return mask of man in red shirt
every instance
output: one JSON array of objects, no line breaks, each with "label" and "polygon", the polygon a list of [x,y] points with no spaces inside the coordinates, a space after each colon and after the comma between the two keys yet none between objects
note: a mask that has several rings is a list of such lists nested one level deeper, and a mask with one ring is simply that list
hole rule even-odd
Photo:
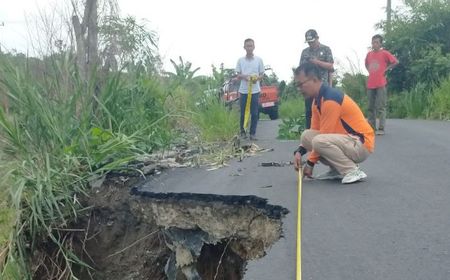
[{"label": "man in red shirt", "polygon": [[[387,101],[387,96],[386,87],[387,81],[385,75],[386,71],[390,70],[398,64],[398,60],[388,51],[382,48],[382,43],[383,39],[382,36],[377,34],[372,37],[372,50],[367,55],[365,61],[365,66],[369,73],[367,84],[369,101],[368,104],[368,114],[369,122],[376,132],[377,135],[384,135]],[[379,125],[377,129],[376,120],[378,114],[379,120]]]}]

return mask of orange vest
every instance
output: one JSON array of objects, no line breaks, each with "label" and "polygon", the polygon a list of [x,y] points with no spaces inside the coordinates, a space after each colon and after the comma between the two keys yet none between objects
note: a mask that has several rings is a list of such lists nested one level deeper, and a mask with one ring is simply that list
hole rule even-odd
[{"label": "orange vest", "polygon": [[[312,112],[311,129],[320,131],[321,134],[341,134],[350,135],[358,138],[368,150],[370,152],[374,152],[375,140],[375,135],[373,129],[364,116],[360,108],[349,96],[334,88],[332,88],[322,84],[319,94],[313,101]],[[313,151],[309,156],[309,160],[314,163],[318,161],[319,155]]]}]

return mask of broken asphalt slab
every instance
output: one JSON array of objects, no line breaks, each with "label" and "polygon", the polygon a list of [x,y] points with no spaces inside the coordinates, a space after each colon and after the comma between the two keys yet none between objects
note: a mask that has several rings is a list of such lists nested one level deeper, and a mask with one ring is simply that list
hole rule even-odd
[{"label": "broken asphalt slab", "polygon": [[[305,181],[303,185],[303,221],[302,225],[303,279],[450,279],[450,220],[447,215],[450,211],[450,144],[450,122],[399,120],[387,120],[387,135],[377,137],[376,150],[361,167],[369,176],[365,182],[344,186],[337,182]],[[263,148],[273,148],[274,151],[247,158],[242,162],[231,161],[230,166],[212,171],[188,168],[171,170],[149,180],[142,188],[152,192],[192,193],[226,195],[251,195],[268,199],[268,203],[287,208],[290,212],[283,220],[283,237],[270,248],[264,258],[249,262],[244,279],[295,279],[295,257],[297,190],[296,174],[291,166],[281,167],[259,167],[261,162],[286,162],[292,159],[292,153],[299,141],[275,141],[279,122],[261,121],[258,128],[258,145]],[[325,171],[320,164],[315,172]],[[232,176],[238,172],[241,176]]]}]

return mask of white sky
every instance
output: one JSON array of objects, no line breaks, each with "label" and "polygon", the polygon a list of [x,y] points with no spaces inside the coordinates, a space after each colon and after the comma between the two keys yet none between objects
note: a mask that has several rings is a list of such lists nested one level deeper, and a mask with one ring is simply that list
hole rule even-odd
[{"label": "white sky", "polygon": [[[284,80],[292,77],[291,68],[297,66],[302,48],[308,47],[304,42],[304,32],[311,27],[317,30],[321,42],[332,49],[336,64],[341,69],[350,71],[348,59],[363,69],[362,62],[369,47],[371,38],[376,32],[374,25],[385,18],[385,10],[386,0],[319,0],[309,1],[299,0],[295,1],[281,0],[274,1],[234,0],[221,1],[209,0],[118,0],[122,15],[129,15],[150,21],[148,26],[159,34],[159,50],[164,59],[166,70],[172,70],[168,59],[178,60],[178,55],[193,63],[193,67],[201,67],[200,73],[210,75],[212,64],[218,65],[223,62],[227,68],[234,68],[238,58],[244,55],[243,42],[246,37],[254,38],[256,47],[255,54],[261,57],[266,65],[271,65],[277,75]],[[56,0],[6,0],[0,11],[0,25],[3,21],[5,26],[0,26],[0,43],[3,50],[17,49],[23,53],[33,48],[27,31],[34,28],[32,24],[39,15],[39,10],[48,10],[55,7]],[[401,0],[392,0],[394,8],[401,4]],[[58,5],[64,2],[71,3],[67,0],[59,0]]]}]

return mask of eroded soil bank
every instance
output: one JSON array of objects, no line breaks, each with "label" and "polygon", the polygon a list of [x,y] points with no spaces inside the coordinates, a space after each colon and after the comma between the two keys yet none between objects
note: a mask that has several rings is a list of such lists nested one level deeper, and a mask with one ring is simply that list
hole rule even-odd
[{"label": "eroded soil bank", "polygon": [[[119,178],[108,178],[100,188],[95,189],[84,204],[91,206],[72,228],[78,229],[70,234],[75,249],[83,256],[83,261],[93,267],[92,271],[81,270],[77,272],[80,279],[106,279],[113,280],[174,279],[178,280],[191,279],[242,279],[244,274],[247,261],[263,257],[270,248],[282,235],[282,218],[289,212],[285,208],[268,204],[266,200],[253,196],[231,196],[184,193],[153,193],[134,186],[138,183],[132,180],[125,182]],[[43,270],[40,274],[44,280],[46,274]],[[51,251],[51,247],[44,250]]]}]

